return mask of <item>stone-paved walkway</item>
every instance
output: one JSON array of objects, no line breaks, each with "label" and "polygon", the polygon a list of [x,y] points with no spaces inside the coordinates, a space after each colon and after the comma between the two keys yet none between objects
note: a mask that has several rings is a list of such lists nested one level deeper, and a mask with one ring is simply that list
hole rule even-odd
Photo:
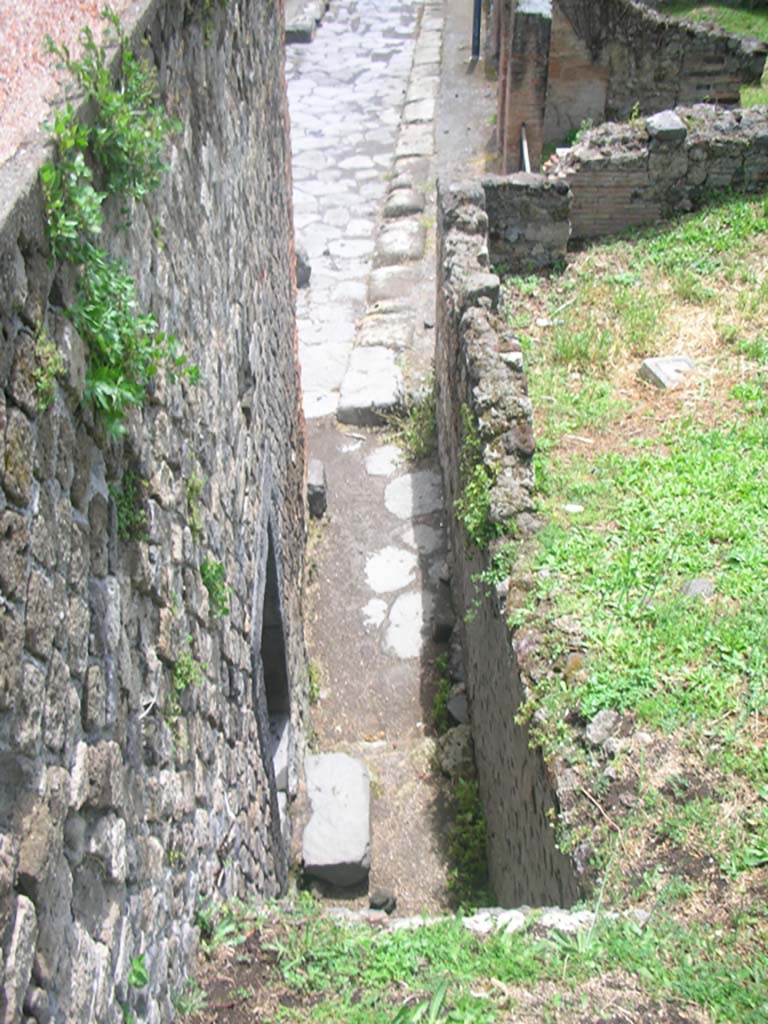
[{"label": "stone-paved walkway", "polygon": [[292,134],[296,240],[306,248],[312,268],[311,288],[300,291],[298,305],[299,339],[306,416],[312,418],[334,413],[353,346],[356,322],[364,310],[377,221],[390,174],[403,101],[413,58],[414,36],[423,0],[334,0],[312,44],[287,47],[287,71]]},{"label": "stone-paved walkway", "polygon": [[437,645],[432,639],[433,620],[447,593],[442,498],[439,475],[434,465],[407,466],[401,452],[380,431],[338,423],[373,424],[407,378],[423,373],[431,357],[434,307],[432,190],[434,101],[437,94],[442,3],[436,0],[334,0],[311,44],[288,47],[297,240],[307,248],[312,268],[310,286],[298,294],[299,341],[310,456],[324,461],[328,482],[329,516],[312,557],[316,564],[307,604],[307,631],[310,654],[322,670],[322,696],[312,715],[319,749],[344,751],[364,760],[371,774],[373,843],[370,885],[395,889],[399,913],[433,911],[446,905],[445,788],[432,766],[434,743],[430,722]]}]

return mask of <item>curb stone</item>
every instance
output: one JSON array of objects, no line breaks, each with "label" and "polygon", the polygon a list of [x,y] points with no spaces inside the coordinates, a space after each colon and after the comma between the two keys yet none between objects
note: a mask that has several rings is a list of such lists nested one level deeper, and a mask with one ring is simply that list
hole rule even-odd
[{"label": "curb stone", "polygon": [[429,277],[428,264],[431,250],[425,225],[433,220],[434,199],[427,194],[427,186],[432,177],[435,152],[434,131],[435,104],[439,85],[438,74],[444,22],[440,2],[427,0],[423,8],[391,169],[392,175],[376,240],[368,282],[368,307],[358,324],[352,356],[342,385],[337,417],[340,422],[358,425],[381,424],[383,415],[400,404],[404,390],[409,390],[393,357],[382,378],[382,355],[373,355],[384,347],[407,354],[425,328],[417,307],[423,281]]}]

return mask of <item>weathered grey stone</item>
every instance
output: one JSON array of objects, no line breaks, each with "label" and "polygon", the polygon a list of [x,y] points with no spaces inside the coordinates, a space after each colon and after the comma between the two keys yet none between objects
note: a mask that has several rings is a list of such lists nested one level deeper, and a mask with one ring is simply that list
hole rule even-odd
[{"label": "weathered grey stone", "polygon": [[26,896],[18,895],[16,901],[14,925],[6,960],[3,986],[4,1004],[3,1024],[17,1024],[22,1018],[23,1001],[30,980],[37,939],[37,918],[33,903]]},{"label": "weathered grey stone", "polygon": [[425,206],[425,198],[423,192],[409,187],[404,187],[393,190],[384,205],[383,216],[387,219],[396,218],[421,213]]},{"label": "weathered grey stone", "polygon": [[689,375],[696,365],[693,360],[686,356],[660,356],[645,359],[638,371],[638,376],[642,379],[661,389],[672,389],[681,383],[684,378]]},{"label": "weathered grey stone", "polygon": [[448,712],[452,719],[458,724],[468,724],[469,719],[466,693],[463,688],[454,690],[448,700],[446,706]]},{"label": "weathered grey stone", "polygon": [[12,408],[8,410],[5,437],[4,464],[2,468],[3,474],[3,484],[10,498],[20,506],[28,505],[31,495],[32,473],[32,461],[29,454],[33,451],[33,437],[31,425],[21,411]]},{"label": "weathered grey stone", "polygon": [[311,459],[308,464],[307,485],[307,493],[309,512],[313,518],[318,519],[323,517],[327,509],[327,484],[324,464],[319,459]]},{"label": "weathered grey stone", "polygon": [[646,118],[646,127],[649,137],[653,140],[664,143],[681,142],[687,136],[687,127],[677,113],[673,110],[665,110]]},{"label": "weathered grey stone", "polygon": [[352,354],[342,385],[337,412],[338,422],[362,425],[375,425],[381,423],[385,414],[393,411],[400,405],[403,383],[402,373],[396,364],[394,352],[382,347],[356,348]]},{"label": "weathered grey stone", "polygon": [[369,897],[369,905],[372,910],[382,910],[388,915],[393,913],[397,905],[397,899],[393,890],[385,887],[377,887],[371,893]]},{"label": "weathered grey stone", "polygon": [[300,17],[286,25],[285,34],[285,41],[287,45],[298,44],[307,44],[312,42],[314,38],[316,29],[316,22],[313,16],[308,15]]},{"label": "weathered grey stone", "polygon": [[378,303],[401,299],[409,294],[413,287],[413,268],[392,266],[375,269],[370,276],[368,286],[368,298],[371,305]]},{"label": "weathered grey stone", "polygon": [[716,588],[713,580],[706,578],[696,578],[686,582],[682,588],[682,593],[687,596],[705,598],[713,597]]},{"label": "weathered grey stone", "polygon": [[475,773],[474,752],[471,729],[468,725],[458,725],[449,730],[438,739],[437,750],[437,757],[440,768],[443,773],[453,779],[474,777]]},{"label": "weathered grey stone", "polygon": [[589,744],[594,747],[601,747],[609,737],[613,736],[621,722],[621,717],[617,712],[610,710],[603,710],[598,712],[586,728],[585,736]]},{"label": "weathered grey stone", "polygon": [[399,658],[405,660],[419,657],[422,652],[425,626],[430,618],[433,602],[432,594],[422,591],[415,590],[402,593],[397,597],[390,610],[385,635],[385,648]]},{"label": "weathered grey stone", "polygon": [[403,127],[399,133],[396,148],[396,157],[417,157],[430,156],[434,150],[433,128],[431,124],[411,124]]},{"label": "weathered grey stone", "polygon": [[311,275],[311,267],[308,253],[305,246],[300,243],[296,243],[296,279],[297,287],[301,289],[309,286]]},{"label": "weathered grey stone", "polygon": [[434,470],[424,469],[402,475],[387,485],[385,492],[385,505],[388,511],[402,520],[411,519],[434,512],[442,507],[443,497],[442,484],[439,476]]},{"label": "weathered grey stone", "polygon": [[423,255],[425,243],[425,229],[423,224],[417,220],[402,219],[388,225],[383,229],[377,241],[373,264],[377,267],[384,267],[417,260]]},{"label": "weathered grey stone", "polygon": [[357,344],[364,346],[381,346],[400,351],[409,347],[413,337],[413,317],[408,314],[391,313],[387,314],[369,313],[360,322],[357,335]]},{"label": "weathered grey stone", "polygon": [[358,885],[367,878],[370,866],[370,785],[368,771],[361,762],[341,753],[308,755],[305,762],[306,785],[312,813],[303,836],[303,861],[305,873],[343,887]]}]

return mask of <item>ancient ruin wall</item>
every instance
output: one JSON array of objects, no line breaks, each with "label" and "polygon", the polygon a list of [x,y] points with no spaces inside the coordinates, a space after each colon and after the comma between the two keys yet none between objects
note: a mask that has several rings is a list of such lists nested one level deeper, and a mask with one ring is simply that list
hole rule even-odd
[{"label": "ancient ruin wall", "polygon": [[[483,458],[496,474],[491,493],[491,518],[523,534],[531,528],[533,439],[530,402],[527,396],[519,346],[509,337],[495,315],[500,280],[488,272],[487,219],[483,189],[479,185],[439,187],[436,388],[439,455],[449,510],[463,491],[462,465],[468,428],[477,431],[483,447]],[[473,546],[455,515],[448,515],[453,560],[452,589],[460,626],[471,721],[481,795],[487,816],[490,877],[496,897],[503,905],[571,905],[578,893],[571,862],[555,848],[555,799],[540,751],[529,748],[527,729],[514,721],[524,697],[512,639],[496,591],[477,582],[476,577],[490,567],[492,552]]]},{"label": "ancient ruin wall", "polygon": [[703,105],[663,112],[633,124],[606,124],[585,134],[575,147],[559,152],[552,163],[549,178],[555,177],[570,187],[572,198],[570,213],[571,232],[573,240],[596,238],[654,222],[701,207],[725,190],[754,191],[768,187],[768,108],[730,111]]},{"label": "ancient ruin wall", "polygon": [[[258,0],[229,0],[228,4],[143,0],[132,5],[129,27],[137,44],[146,35],[168,105],[185,126],[170,148],[171,173],[125,231],[118,205],[109,211],[106,245],[128,262],[142,300],[200,368],[200,384],[158,377],[146,406],[130,415],[125,437],[111,441],[82,401],[85,351],[60,307],[73,293],[72,278],[50,263],[38,171],[45,154],[41,140],[22,149],[0,172],[0,933],[0,1021],[116,1022],[125,1002],[142,1022],[171,1019],[170,994],[180,988],[198,941],[193,919],[201,898],[277,894],[285,881],[286,855],[278,808],[295,784],[295,757],[285,766],[272,763],[269,717],[291,715],[295,750],[305,667],[298,592],[302,568],[304,455],[295,344],[288,135],[284,86],[282,4]],[[48,411],[36,409],[34,337],[42,328],[64,356],[65,372]],[[118,537],[116,503],[127,468],[142,481],[139,505],[147,515],[140,539]],[[205,558],[223,564],[230,611],[216,619],[199,571]],[[202,681],[181,692],[178,721],[170,703],[175,665],[185,654],[203,665]],[[126,986],[130,962],[143,953],[150,981],[143,989]]]}]

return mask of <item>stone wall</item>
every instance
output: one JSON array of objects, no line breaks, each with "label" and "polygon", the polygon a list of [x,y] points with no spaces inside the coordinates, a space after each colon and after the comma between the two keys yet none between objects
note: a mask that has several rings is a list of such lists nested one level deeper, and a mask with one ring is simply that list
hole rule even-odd
[{"label": "stone wall", "polygon": [[[294,790],[306,674],[299,603],[304,527],[304,451],[296,357],[289,154],[283,68],[283,5],[261,0],[229,0],[228,4],[142,0],[131,7],[128,28],[135,41],[147,38],[169,109],[185,126],[171,146],[169,176],[124,231],[119,207],[109,210],[106,246],[125,259],[137,280],[141,303],[181,340],[187,358],[200,367],[200,384],[158,376],[145,405],[130,416],[124,437],[110,440],[83,399],[85,353],[60,307],[73,293],[71,276],[50,263],[38,171],[46,154],[41,136],[0,169],[0,897],[0,1021],[119,1022],[122,1002],[143,1022],[171,1019],[170,994],[180,989],[197,945],[194,915],[202,898],[277,895],[286,879],[286,837],[279,809]],[[48,411],[36,409],[34,335],[42,328],[64,356],[65,372]],[[138,540],[118,537],[116,500],[129,469],[142,481],[138,506],[147,518]],[[224,565],[230,612],[215,618],[199,570],[206,557]],[[178,694],[180,716],[171,705],[174,664],[189,655],[203,666],[202,681]],[[150,983],[140,990],[126,986],[131,959],[144,953]],[[288,722],[289,755],[275,760],[271,727]]]},{"label": "stone wall", "polygon": [[493,265],[503,265],[508,272],[529,273],[552,265],[564,258],[570,236],[570,221],[571,195],[566,181],[539,174],[518,173],[506,176],[486,176],[482,181],[489,224],[488,235],[490,258]]},{"label": "stone wall", "polygon": [[[481,437],[484,459],[497,473],[491,492],[490,516],[494,522],[511,524],[521,535],[532,529],[533,448],[532,420],[519,347],[496,317],[500,280],[488,272],[487,219],[482,186],[439,186],[436,388],[439,454],[448,508],[452,509],[463,488],[461,468],[466,416]],[[511,634],[498,595],[475,581],[476,575],[488,569],[494,552],[473,546],[455,515],[448,516],[453,559],[452,590],[461,630],[464,665],[480,789],[488,822],[489,868],[496,897],[503,906],[569,904],[577,897],[577,885],[570,861],[556,849],[554,827],[556,803],[541,751],[529,747],[527,729],[514,721],[524,697]]]},{"label": "stone wall", "polygon": [[606,124],[588,132],[570,149],[560,150],[550,164],[550,174],[569,186],[572,194],[570,217],[572,239],[579,240],[614,234],[629,227],[649,224],[700,207],[722,190],[759,190],[768,187],[768,108],[729,111],[703,104],[664,112],[633,124]]}]

